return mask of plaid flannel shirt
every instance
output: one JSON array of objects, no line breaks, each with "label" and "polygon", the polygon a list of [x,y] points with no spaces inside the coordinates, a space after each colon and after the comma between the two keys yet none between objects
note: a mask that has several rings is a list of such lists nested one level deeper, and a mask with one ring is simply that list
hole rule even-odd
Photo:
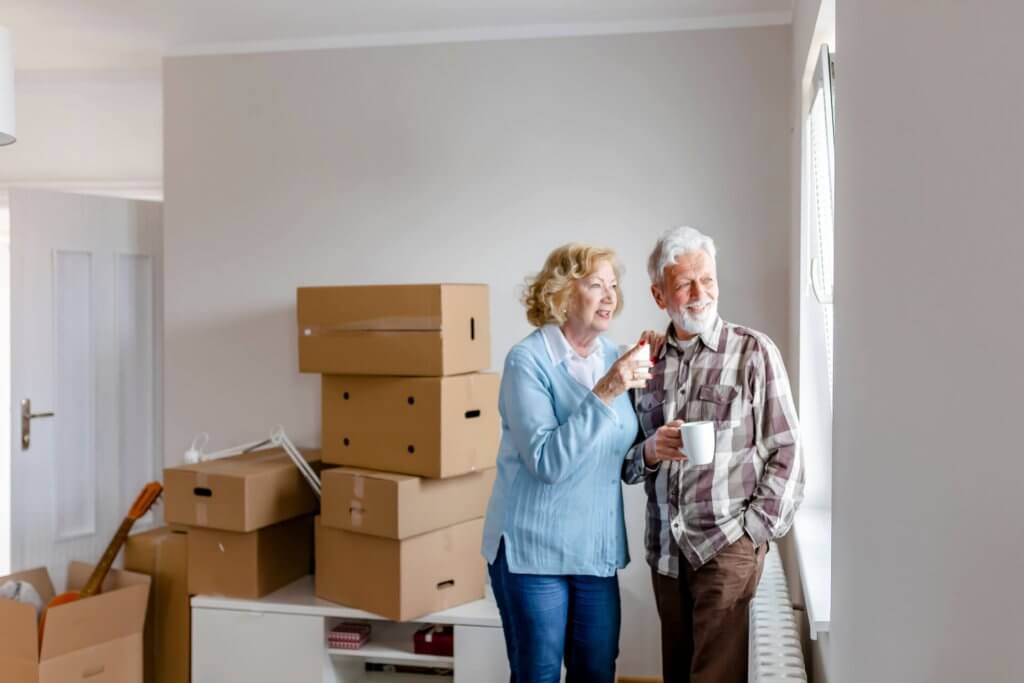
[{"label": "plaid flannel shirt", "polygon": [[[787,533],[803,495],[804,477],[797,417],[784,364],[776,346],[765,334],[720,320],[689,347],[678,342],[670,324],[666,342],[655,363],[650,384],[632,395],[640,427],[638,438],[624,460],[622,478],[628,484],[643,482],[648,496],[645,542],[648,563],[661,574],[678,577],[680,552],[695,570],[747,533],[757,546]],[[687,421],[712,420],[716,430],[714,462],[706,466],[665,461],[649,469],[643,459],[646,438],[672,419]]]}]

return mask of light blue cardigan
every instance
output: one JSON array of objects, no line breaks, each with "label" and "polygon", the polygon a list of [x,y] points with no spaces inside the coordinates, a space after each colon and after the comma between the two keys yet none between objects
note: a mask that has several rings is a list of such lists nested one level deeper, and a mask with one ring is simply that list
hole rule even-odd
[{"label": "light blue cardigan", "polygon": [[[502,434],[497,461],[497,475],[486,515],[482,552],[490,564],[495,560],[500,541],[504,536],[506,558],[511,572],[533,574],[612,576],[629,561],[626,539],[620,478],[623,461],[637,434],[638,424],[627,394],[619,395],[609,408],[591,391],[571,377],[563,361],[554,366],[539,329],[514,346],[506,357],[499,398]],[[614,344],[601,337],[606,372],[619,354]]]}]

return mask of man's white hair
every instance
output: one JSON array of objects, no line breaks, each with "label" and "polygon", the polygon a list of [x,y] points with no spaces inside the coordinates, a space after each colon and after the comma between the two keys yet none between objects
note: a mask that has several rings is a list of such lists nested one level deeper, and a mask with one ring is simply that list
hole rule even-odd
[{"label": "man's white hair", "polygon": [[647,267],[651,283],[657,285],[661,285],[664,277],[664,271],[667,266],[674,265],[677,258],[685,254],[699,250],[703,250],[714,260],[716,256],[716,248],[712,239],[694,228],[685,226],[680,226],[666,231],[658,240],[649,257]]}]

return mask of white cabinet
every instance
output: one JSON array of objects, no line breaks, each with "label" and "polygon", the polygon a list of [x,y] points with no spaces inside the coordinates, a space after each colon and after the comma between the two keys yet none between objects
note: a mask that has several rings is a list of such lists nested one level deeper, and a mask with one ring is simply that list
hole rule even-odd
[{"label": "white cabinet", "polygon": [[508,682],[510,674],[502,628],[482,626],[465,626],[455,625],[454,630],[454,653],[456,662],[454,683]]},{"label": "white cabinet", "polygon": [[324,637],[322,617],[271,613],[258,611],[192,608],[192,641],[193,683],[277,683],[281,681],[296,683],[323,683]]},{"label": "white cabinet", "polygon": [[[510,678],[500,618],[493,599],[485,599],[426,616],[414,623],[398,624],[372,614],[320,600],[313,595],[312,577],[306,577],[259,601],[202,596],[192,598],[192,683],[411,683],[422,680],[431,683],[506,683]],[[420,623],[453,624],[455,640],[453,658],[414,654],[411,636]],[[359,651],[328,650],[325,635],[337,622],[353,619],[371,622],[371,642]],[[417,676],[365,671],[367,662],[452,669],[455,677]]]}]

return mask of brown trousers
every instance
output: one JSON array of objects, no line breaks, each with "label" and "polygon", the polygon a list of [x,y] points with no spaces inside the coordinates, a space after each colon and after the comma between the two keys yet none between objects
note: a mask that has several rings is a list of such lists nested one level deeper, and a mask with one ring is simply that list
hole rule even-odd
[{"label": "brown trousers", "polygon": [[747,683],[748,668],[749,605],[761,576],[767,544],[757,548],[746,534],[741,539],[721,550],[719,554],[697,570],[692,569],[684,558],[680,558],[680,578],[672,578],[652,571],[655,597],[661,624],[663,683]]}]

